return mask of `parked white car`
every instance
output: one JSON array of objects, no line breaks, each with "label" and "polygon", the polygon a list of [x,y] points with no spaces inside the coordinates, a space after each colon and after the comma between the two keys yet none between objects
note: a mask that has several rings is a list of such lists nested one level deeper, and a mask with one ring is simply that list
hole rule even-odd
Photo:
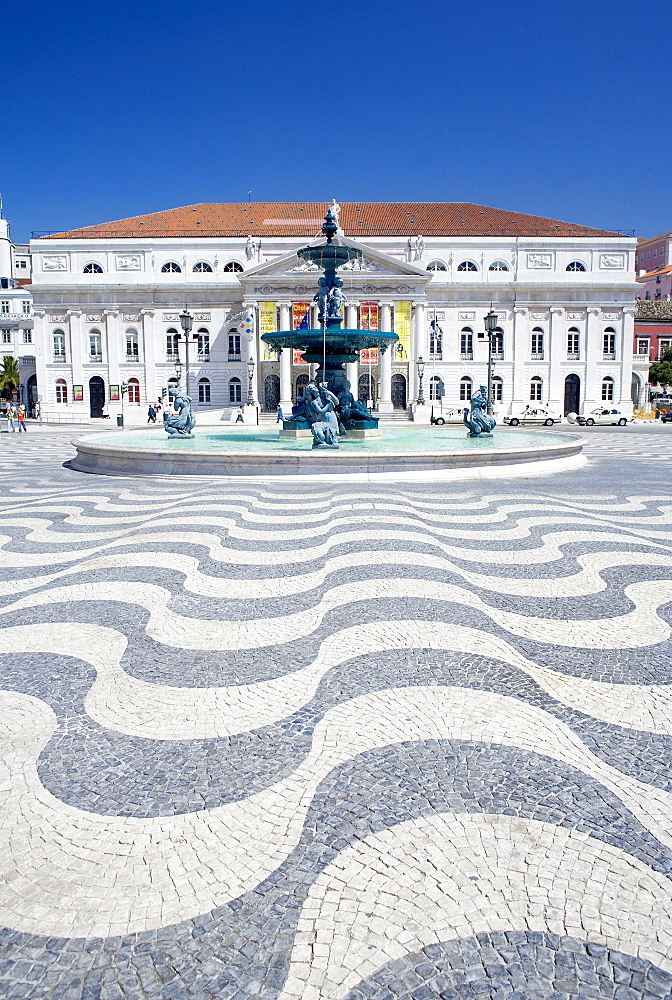
[{"label": "parked white car", "polygon": [[536,425],[551,426],[556,423],[560,423],[562,418],[557,414],[542,406],[528,407],[521,413],[517,415],[504,416],[503,423],[513,427],[517,426],[521,424],[528,425]]},{"label": "parked white car", "polygon": [[437,412],[436,407],[434,413],[434,418],[433,422],[435,425],[454,424],[462,424],[464,407],[458,407]]},{"label": "parked white car", "polygon": [[593,410],[587,415],[578,415],[576,419],[579,424],[583,426],[591,426],[595,424],[608,424],[612,425],[625,426],[629,420],[619,409],[611,409],[598,407]]}]

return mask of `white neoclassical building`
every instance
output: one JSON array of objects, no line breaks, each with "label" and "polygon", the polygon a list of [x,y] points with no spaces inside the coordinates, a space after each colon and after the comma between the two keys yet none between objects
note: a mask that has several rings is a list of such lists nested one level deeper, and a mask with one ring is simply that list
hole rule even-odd
[{"label": "white neoclassical building", "polygon": [[[539,217],[463,203],[352,203],[340,206],[341,239],[362,249],[362,264],[340,271],[347,299],[345,326],[394,330],[400,339],[394,354],[372,352],[349,368],[350,381],[361,397],[373,397],[381,414],[410,410],[419,393],[418,358],[424,359],[424,397],[442,409],[463,405],[475,387],[486,382],[488,343],[482,319],[492,306],[500,325],[493,342],[493,390],[499,415],[519,411],[532,399],[563,413],[588,410],[605,400],[631,412],[636,239]],[[261,334],[316,321],[315,293],[317,274],[295,256],[298,248],[318,239],[326,203],[200,204],[39,238],[31,241],[38,385],[44,415],[66,414],[81,419],[99,417],[104,402],[114,411],[123,382],[127,384],[126,413],[143,419],[148,402],[156,400],[187,358],[178,315],[186,306],[194,318],[189,351],[188,389],[198,409],[234,407],[248,400],[249,371],[253,401],[266,411],[289,407],[311,374],[300,355],[268,352],[260,340]]]}]

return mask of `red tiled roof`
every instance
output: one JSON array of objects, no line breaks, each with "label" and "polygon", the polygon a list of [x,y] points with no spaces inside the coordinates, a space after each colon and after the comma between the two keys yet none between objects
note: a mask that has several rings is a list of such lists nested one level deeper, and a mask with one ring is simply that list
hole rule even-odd
[{"label": "red tiled roof", "polygon": [[649,271],[642,275],[640,275],[635,279],[638,281],[643,281],[650,280],[655,277],[661,275],[670,274],[672,271],[672,265],[668,265],[660,268]]},{"label": "red tiled roof", "polygon": [[[348,237],[369,236],[481,236],[608,237],[620,234],[540,217],[467,203],[399,203],[354,202],[341,204],[340,224]],[[203,203],[54,234],[44,238],[140,238],[244,236],[267,237],[288,236],[313,237],[319,232],[327,207],[326,203]]]}]

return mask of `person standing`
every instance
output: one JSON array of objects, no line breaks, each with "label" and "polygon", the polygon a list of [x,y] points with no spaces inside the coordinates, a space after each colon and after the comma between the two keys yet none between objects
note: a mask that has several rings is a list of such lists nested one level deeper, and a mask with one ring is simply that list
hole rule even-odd
[{"label": "person standing", "polygon": [[27,433],[26,420],[26,412],[25,407],[22,403],[19,408],[17,414],[18,430],[19,434],[21,432]]},{"label": "person standing", "polygon": [[15,424],[16,418],[16,409],[13,403],[10,402],[7,412],[8,426],[8,432],[16,433],[16,428]]},{"label": "person standing", "polygon": [[282,423],[284,419],[281,405],[278,405],[276,419],[276,423]]}]

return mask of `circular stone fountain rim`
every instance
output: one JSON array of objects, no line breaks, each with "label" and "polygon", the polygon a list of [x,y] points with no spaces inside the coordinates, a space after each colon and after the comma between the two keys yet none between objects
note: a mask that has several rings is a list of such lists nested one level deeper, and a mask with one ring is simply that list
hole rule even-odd
[{"label": "circular stone fountain rim", "polygon": [[535,464],[538,474],[580,468],[587,462],[581,451],[586,437],[569,432],[562,443],[543,443],[544,432],[538,432],[541,446],[470,451],[458,450],[392,452],[338,451],[308,448],[304,451],[278,449],[272,452],[193,449],[189,451],[174,449],[164,440],[155,447],[113,445],[100,442],[101,433],[73,439],[71,443],[78,451],[70,466],[76,471],[96,474],[137,477],[180,478],[207,477],[233,479],[304,479],[308,476],[324,479],[392,480],[446,478],[461,478],[533,474],[528,466]]}]

